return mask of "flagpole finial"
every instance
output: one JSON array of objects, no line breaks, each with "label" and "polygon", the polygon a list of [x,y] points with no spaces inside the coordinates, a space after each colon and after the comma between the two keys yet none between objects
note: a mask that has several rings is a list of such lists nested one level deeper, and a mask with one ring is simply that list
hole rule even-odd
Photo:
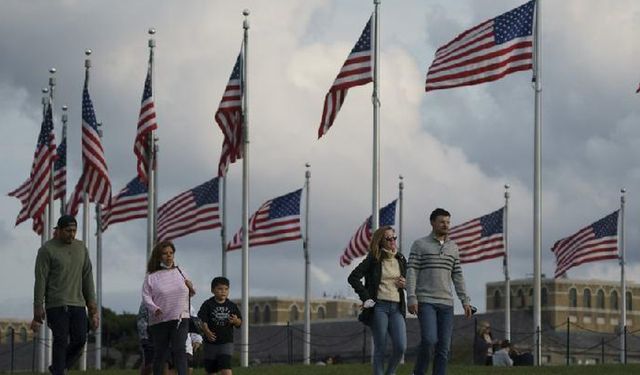
[{"label": "flagpole finial", "polygon": [[243,12],[242,12],[245,17],[249,16],[250,14],[250,13],[249,9],[244,9]]},{"label": "flagpole finial", "polygon": [[620,189],[620,192],[623,194],[627,193],[626,192],[626,190],[624,187]]},{"label": "flagpole finial", "polygon": [[62,119],[63,123],[66,123],[68,119],[68,117],[67,113],[68,107],[67,105],[63,105],[62,108],[63,113],[62,115]]},{"label": "flagpole finial", "polygon": [[63,105],[62,108],[63,111],[67,111],[68,110],[68,106],[67,105]]},{"label": "flagpole finial", "polygon": [[148,30],[148,34],[150,35],[154,35],[156,33],[156,29],[154,28],[149,28]]},{"label": "flagpole finial", "polygon": [[57,68],[53,67],[49,69],[49,71],[51,74],[55,74],[57,70],[55,69]]},{"label": "flagpole finial", "polygon": [[90,56],[92,54],[92,50],[90,49],[86,49],[85,51],[85,55],[88,56]]},{"label": "flagpole finial", "polygon": [[49,91],[48,87],[43,87],[41,90],[43,94],[47,94]]},{"label": "flagpole finial", "polygon": [[155,39],[153,39],[154,34],[155,36],[156,30],[155,28],[149,28],[148,30],[148,34],[151,36],[148,42],[148,47],[150,48],[154,48],[155,46]]},{"label": "flagpole finial", "polygon": [[91,62],[90,58],[89,58],[92,53],[92,50],[90,49],[86,49],[85,51],[85,55],[88,57],[85,60],[85,68],[88,69],[91,67]]}]

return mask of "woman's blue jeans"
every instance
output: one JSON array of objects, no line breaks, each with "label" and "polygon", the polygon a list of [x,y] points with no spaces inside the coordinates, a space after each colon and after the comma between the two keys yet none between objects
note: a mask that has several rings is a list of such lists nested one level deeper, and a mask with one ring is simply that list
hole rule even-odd
[{"label": "woman's blue jeans", "polygon": [[418,310],[418,317],[420,324],[421,340],[413,373],[415,375],[424,375],[430,361],[433,352],[434,361],[433,368],[433,375],[445,375],[447,366],[448,356],[451,340],[453,325],[454,310],[452,306],[441,304],[419,303]]},{"label": "woman's blue jeans", "polygon": [[[374,311],[373,320],[371,325],[374,343],[373,375],[390,375],[394,374],[401,360],[406,349],[406,326],[405,319],[400,309],[400,303],[379,300],[374,307]],[[387,343],[387,337],[390,337],[392,345],[392,353],[388,363],[386,372],[384,372],[384,362]]]}]

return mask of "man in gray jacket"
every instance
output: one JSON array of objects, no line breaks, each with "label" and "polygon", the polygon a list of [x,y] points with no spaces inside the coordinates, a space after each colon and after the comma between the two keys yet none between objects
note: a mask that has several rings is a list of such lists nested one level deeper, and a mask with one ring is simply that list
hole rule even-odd
[{"label": "man in gray jacket", "polygon": [[406,288],[408,299],[408,311],[412,314],[417,314],[420,323],[421,333],[421,340],[420,347],[413,372],[414,375],[423,375],[430,362],[432,350],[434,354],[433,375],[445,375],[453,327],[453,299],[451,287],[452,280],[455,287],[456,293],[462,303],[466,318],[471,317],[472,313],[470,302],[465,290],[465,285],[459,259],[458,246],[448,238],[450,226],[450,213],[442,208],[437,208],[430,214],[430,220],[432,231],[428,236],[419,239],[414,242],[411,248],[407,266]]}]

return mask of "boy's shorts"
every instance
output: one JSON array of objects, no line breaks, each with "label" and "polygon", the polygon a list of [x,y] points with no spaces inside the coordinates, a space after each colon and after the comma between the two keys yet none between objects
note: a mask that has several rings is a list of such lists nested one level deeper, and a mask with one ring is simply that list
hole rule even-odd
[{"label": "boy's shorts", "polygon": [[204,365],[206,372],[210,374],[218,372],[223,369],[231,369],[231,359],[233,352],[233,343],[228,343],[216,345],[205,342],[204,345]]}]

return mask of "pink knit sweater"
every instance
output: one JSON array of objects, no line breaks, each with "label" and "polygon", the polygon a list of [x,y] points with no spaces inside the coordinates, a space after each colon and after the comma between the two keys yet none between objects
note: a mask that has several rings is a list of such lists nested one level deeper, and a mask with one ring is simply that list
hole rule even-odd
[{"label": "pink knit sweater", "polygon": [[[166,321],[175,320],[189,317],[189,291],[185,284],[184,278],[175,266],[173,269],[161,270],[146,275],[142,288],[142,299],[148,310],[149,314],[149,326]],[[161,316],[156,316],[155,313],[159,308],[162,312]]]}]

